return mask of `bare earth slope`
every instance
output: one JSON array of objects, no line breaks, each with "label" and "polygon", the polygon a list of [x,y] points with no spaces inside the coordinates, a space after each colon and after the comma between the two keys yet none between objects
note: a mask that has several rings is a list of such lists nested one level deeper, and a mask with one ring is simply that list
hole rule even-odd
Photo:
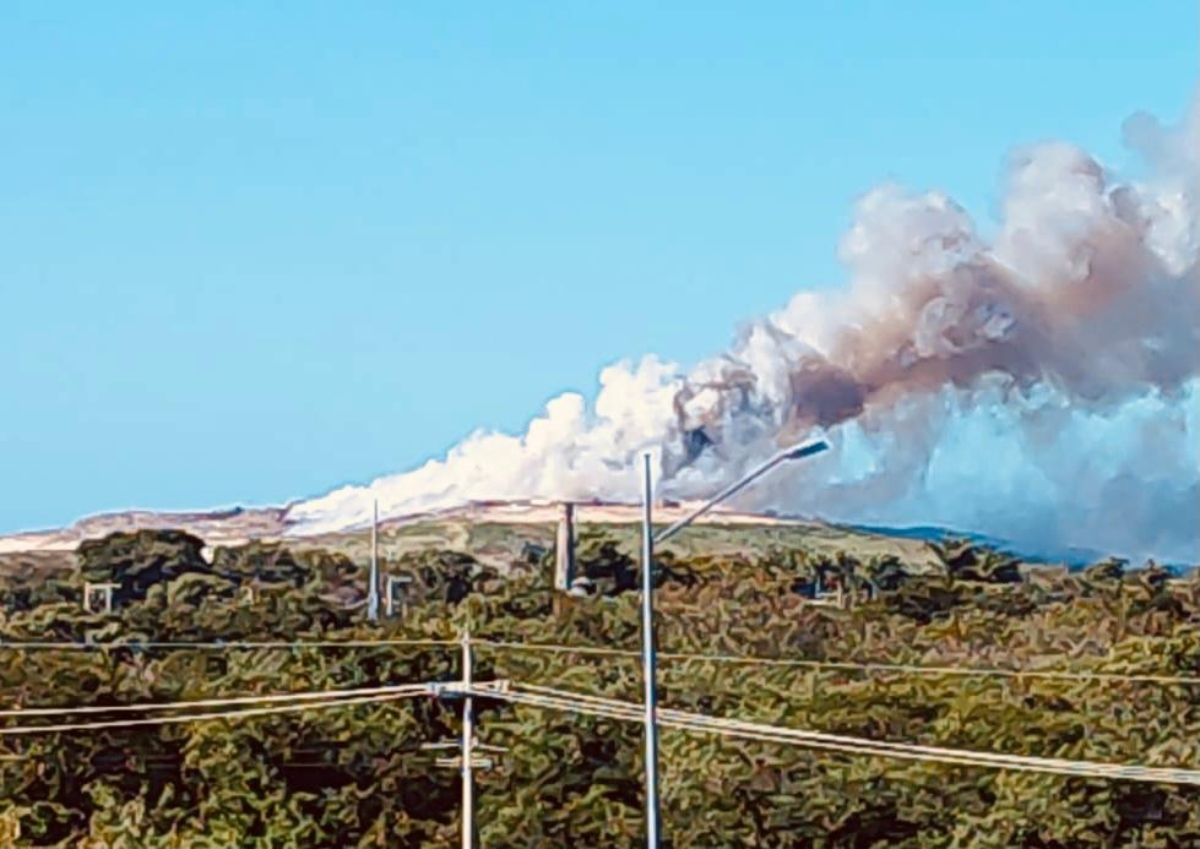
[{"label": "bare earth slope", "polygon": [[229,545],[253,539],[278,538],[287,530],[286,508],[265,508],[247,509],[235,508],[228,510],[201,512],[174,512],[130,511],[102,514],[86,518],[67,528],[0,536],[0,554],[33,551],[72,551],[85,539],[99,538],[115,532],[149,529],[180,529],[193,534],[212,545]]},{"label": "bare earth slope", "polygon": [[[79,542],[120,531],[175,528],[196,535],[210,547],[238,545],[253,540],[285,540],[296,547],[319,547],[342,551],[365,563],[369,555],[370,528],[355,528],[336,533],[309,535],[288,519],[288,507],[178,513],[131,511],[91,516],[65,529],[0,536],[0,566],[36,562],[70,564]],[[559,512],[557,505],[522,502],[480,502],[445,511],[388,519],[380,524],[380,552],[385,558],[428,547],[466,550],[485,562],[503,566],[520,556],[527,544],[549,547],[553,543]],[[845,551],[864,557],[892,553],[916,572],[936,568],[934,555],[925,542],[827,525],[820,522],[760,515],[717,509],[666,545],[667,550],[728,554],[760,552],[774,545],[826,553]],[[613,535],[630,550],[636,550],[641,514],[641,506],[597,503],[576,506],[577,533],[602,530]],[[691,512],[693,504],[665,504],[655,507],[655,523],[669,523]]]}]

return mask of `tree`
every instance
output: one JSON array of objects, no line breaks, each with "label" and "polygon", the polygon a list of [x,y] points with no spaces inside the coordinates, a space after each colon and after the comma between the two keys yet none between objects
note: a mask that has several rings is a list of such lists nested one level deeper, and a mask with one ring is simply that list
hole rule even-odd
[{"label": "tree", "polygon": [[212,568],[215,573],[227,579],[241,583],[284,584],[297,588],[305,587],[319,577],[319,572],[309,558],[300,557],[291,549],[279,543],[255,541],[246,545],[235,547],[219,547],[214,551]]},{"label": "tree", "polygon": [[1124,580],[1128,561],[1120,558],[1110,557],[1083,568],[1082,576],[1084,581],[1090,584],[1101,586],[1108,586],[1114,584],[1118,584]]},{"label": "tree", "polygon": [[[1189,687],[1160,681],[1200,670],[1200,637],[1180,585],[1149,569],[1095,593],[1082,579],[1037,573],[1029,582],[991,584],[987,552],[947,552],[959,575],[905,576],[892,558],[833,551],[826,559],[782,548],[761,559],[749,554],[663,557],[657,565],[661,696],[664,707],[867,739],[1017,755],[1190,766],[1200,723]],[[637,562],[609,535],[584,541],[581,557],[609,594],[551,604],[545,572],[499,576],[467,552],[430,548],[386,563],[416,579],[406,616],[373,624],[342,606],[330,588],[358,583],[363,569],[336,551],[262,544],[220,553],[221,571],[201,568],[194,544],[168,536],[89,547],[88,566],[128,580],[131,591],[113,617],[94,616],[51,592],[0,616],[0,706],[7,712],[38,705],[90,706],[81,720],[120,718],[108,707],[285,692],[326,691],[458,678],[458,647],[421,643],[450,637],[465,623],[486,642],[476,648],[476,677],[558,689],[636,704],[641,696],[639,596],[616,589],[636,580]],[[216,721],[0,736],[0,842],[14,845],[179,848],[200,845],[357,847],[446,845],[456,839],[457,776],[433,768],[421,745],[458,734],[460,704],[423,697]],[[1200,845],[1200,797],[1193,788],[905,760],[665,728],[660,739],[664,825],[674,849],[740,845],[769,849],[1025,849],[1189,847]],[[480,698],[477,712],[479,741],[508,748],[501,768],[478,776],[479,821],[488,847],[640,846],[642,827],[642,732],[636,722]],[[807,603],[793,591],[798,579],[819,569],[850,582],[867,579],[884,591],[878,602],[846,611]],[[1101,685],[1079,678],[917,674],[917,666],[1024,668],[1049,664],[1069,671],[1144,676],[1156,682],[1113,678]],[[92,651],[15,649],[15,640],[85,640],[238,641],[237,650],[129,645]],[[237,585],[252,580],[262,591],[249,601]],[[9,725],[45,721],[9,714]]]},{"label": "tree", "polygon": [[77,553],[85,580],[97,583],[114,583],[119,586],[114,594],[114,603],[125,604],[131,601],[144,599],[151,587],[187,573],[210,574],[211,568],[202,556],[203,540],[184,532],[173,530],[142,530],[130,533],[118,532],[100,539],[86,540],[79,545]]},{"label": "tree", "polygon": [[639,589],[641,583],[639,566],[634,559],[620,547],[616,540],[605,534],[593,534],[584,532],[580,538],[577,548],[576,564],[580,575],[590,581],[600,594],[609,596]]},{"label": "tree", "polygon": [[1021,580],[1020,563],[1016,558],[992,548],[976,544],[966,539],[950,538],[944,541],[929,543],[930,547],[942,563],[950,576],[956,580],[987,583],[1016,583]]}]

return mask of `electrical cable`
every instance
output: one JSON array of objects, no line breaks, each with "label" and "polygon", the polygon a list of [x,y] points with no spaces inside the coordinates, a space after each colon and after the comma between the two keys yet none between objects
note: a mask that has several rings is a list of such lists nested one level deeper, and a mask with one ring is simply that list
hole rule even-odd
[{"label": "electrical cable", "polygon": [[275,649],[332,648],[424,647],[437,647],[460,646],[459,641],[446,639],[381,639],[375,640],[248,641],[136,641],[114,642],[38,641],[0,641],[0,649],[25,650],[52,650],[109,651],[123,649],[145,650],[150,649],[242,650]]},{"label": "electrical cable", "polygon": [[317,700],[380,695],[404,691],[411,688],[426,688],[426,684],[410,684],[340,690],[333,690],[206,699],[202,700],[158,703],[102,705],[90,705],[73,707],[41,706],[0,710],[0,717],[25,717],[144,711],[162,711],[295,701]]},{"label": "electrical cable", "polygon": [[[658,711],[657,720],[663,726],[740,738],[879,757],[935,762],[958,765],[1038,772],[1081,777],[1095,777],[1177,784],[1200,785],[1200,771],[1177,768],[1117,764],[989,753],[901,743],[885,742],[781,727],[666,709]],[[479,695],[537,707],[597,715],[629,721],[644,721],[643,708],[637,704],[520,683],[503,690],[476,688]],[[513,686],[532,692],[517,692]]]},{"label": "electrical cable", "polygon": [[[874,671],[932,675],[976,677],[1003,677],[1021,679],[1050,679],[1165,684],[1187,686],[1200,686],[1200,677],[1131,674],[1045,669],[1011,669],[980,667],[929,666],[922,665],[759,657],[745,655],[659,652],[657,656],[660,661],[731,663],[754,666],[790,667],[855,671]],[[641,658],[641,651],[591,646],[573,646],[562,644],[472,640],[472,644],[480,647],[588,655]]]},{"label": "electrical cable", "polygon": [[322,710],[338,706],[357,705],[411,698],[428,692],[424,685],[413,685],[421,689],[385,694],[296,705],[288,705],[230,711],[211,712],[187,715],[151,717],[109,721],[72,723],[38,726],[15,726],[0,728],[0,736],[11,736],[126,728],[150,725],[174,724],[218,720],[240,719],[255,716],[275,715],[308,710]]}]

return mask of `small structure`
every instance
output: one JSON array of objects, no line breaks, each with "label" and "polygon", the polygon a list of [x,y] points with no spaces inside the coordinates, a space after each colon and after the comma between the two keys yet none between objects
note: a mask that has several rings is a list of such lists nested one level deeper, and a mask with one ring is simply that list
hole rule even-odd
[{"label": "small structure", "polygon": [[573,596],[583,597],[590,596],[593,592],[594,585],[592,581],[585,576],[581,576],[573,581],[570,589],[569,594]]},{"label": "small structure", "polygon": [[95,612],[92,602],[97,596],[103,599],[103,612],[111,615],[113,608],[113,593],[120,585],[116,583],[106,582],[86,582],[84,586],[83,601],[83,607],[86,612],[91,613]]},{"label": "small structure", "polygon": [[840,575],[824,575],[818,572],[809,588],[809,593],[805,593],[808,604],[841,608],[845,607],[845,592],[844,581]]},{"label": "small structure", "polygon": [[[502,755],[508,752],[509,748],[481,744],[477,740],[472,743],[471,765],[475,770],[490,770],[502,768],[499,759],[488,755]],[[441,757],[433,759],[435,766],[457,770],[461,770],[463,763],[462,754],[451,757]],[[427,742],[420,745],[421,750],[432,751],[448,749],[460,749],[462,745],[458,742]],[[474,752],[483,752],[488,754],[476,755]]]},{"label": "small structure", "polygon": [[554,586],[556,590],[569,591],[573,587],[575,575],[575,565],[574,503],[566,502],[561,505],[561,513],[557,529],[555,549],[556,558]]},{"label": "small structure", "polygon": [[541,563],[547,552],[546,547],[529,541],[524,541],[520,554],[521,559],[526,563],[535,565]]},{"label": "small structure", "polygon": [[385,603],[385,613],[387,617],[392,617],[395,613],[397,597],[398,595],[403,605],[405,595],[402,588],[412,583],[412,577],[407,575],[396,575],[392,574],[387,576],[386,580]]}]

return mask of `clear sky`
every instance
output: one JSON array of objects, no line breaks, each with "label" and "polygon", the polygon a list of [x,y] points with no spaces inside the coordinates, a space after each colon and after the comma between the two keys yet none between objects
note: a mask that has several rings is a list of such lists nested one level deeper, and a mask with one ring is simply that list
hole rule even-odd
[{"label": "clear sky", "polygon": [[0,532],[66,523],[88,513],[136,506],[166,509],[281,502],[415,465],[479,427],[519,430],[549,397],[571,387],[592,394],[599,365],[652,351],[685,365],[722,349],[739,321],[781,306],[796,290],[840,284],[836,248],[856,197],[885,178],[947,191],[982,218],[990,214],[1005,153],[1015,144],[1062,137],[1120,165],[1120,121],[1141,108],[1174,122],[1197,84],[1199,26],[1196,0],[900,2],[661,3],[57,3],[5,1],[0,16]]}]

